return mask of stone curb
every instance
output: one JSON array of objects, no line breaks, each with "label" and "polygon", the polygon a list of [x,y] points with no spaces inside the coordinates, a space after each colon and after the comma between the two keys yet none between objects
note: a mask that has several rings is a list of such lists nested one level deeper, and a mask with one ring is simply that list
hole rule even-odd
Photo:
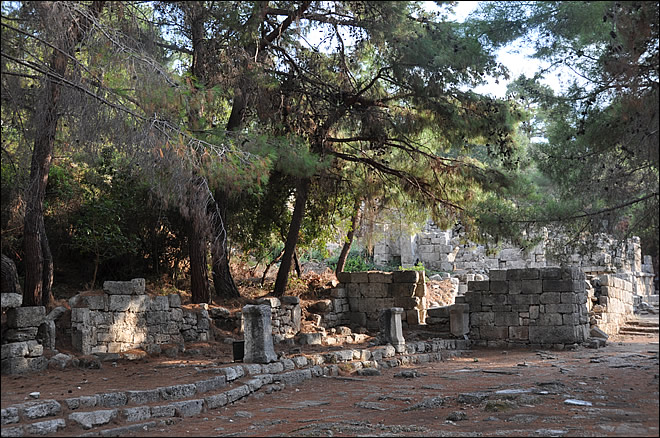
[{"label": "stone curb", "polygon": [[[346,366],[353,370],[368,368],[388,368],[443,360],[469,348],[469,340],[436,340],[406,343],[405,353],[397,354],[391,345],[380,346],[370,349],[349,349],[284,359],[267,364],[244,364],[225,367],[211,368],[223,375],[189,384],[175,385],[148,390],[115,392],[66,399],[61,402],[71,411],[66,417],[21,424],[21,419],[33,420],[51,416],[62,415],[61,403],[55,400],[30,401],[2,409],[1,418],[2,427],[1,437],[53,434],[69,425],[76,424],[86,429],[103,426],[116,419],[142,422],[109,429],[90,431],[81,436],[115,436],[125,432],[148,429],[172,423],[173,418],[183,418],[222,407],[249,396],[260,389],[268,393],[299,384],[314,377],[339,375],[340,366]],[[238,383],[237,387],[215,394],[211,393],[232,382]],[[169,403],[149,406],[126,406],[134,404],[156,403],[163,400]],[[112,408],[90,411],[74,412],[80,408]],[[237,380],[244,377],[249,377],[244,383]],[[199,398],[203,393],[210,393],[206,397]],[[209,372],[209,368],[197,372]]]}]

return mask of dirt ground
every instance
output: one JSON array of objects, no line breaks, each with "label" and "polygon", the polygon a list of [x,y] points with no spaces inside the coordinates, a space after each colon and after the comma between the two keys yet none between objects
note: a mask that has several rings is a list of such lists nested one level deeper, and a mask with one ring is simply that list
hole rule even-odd
[{"label": "dirt ground", "polygon": [[[602,349],[579,348],[573,351],[554,351],[475,349],[465,355],[442,362],[386,369],[378,376],[346,375],[316,378],[271,394],[258,393],[227,407],[178,420],[174,425],[124,436],[658,436],[658,335],[646,336],[619,336]],[[126,389],[152,389],[165,383],[180,384],[194,382],[200,375],[178,365],[231,363],[231,345],[219,343],[188,345],[187,353],[173,359],[158,357],[132,361],[104,362],[100,370],[67,369],[63,371],[47,370],[39,375],[21,376],[2,376],[2,407],[24,401],[30,392],[39,391],[42,398],[63,398]],[[565,401],[571,399],[592,403],[588,406],[571,405]]]}]

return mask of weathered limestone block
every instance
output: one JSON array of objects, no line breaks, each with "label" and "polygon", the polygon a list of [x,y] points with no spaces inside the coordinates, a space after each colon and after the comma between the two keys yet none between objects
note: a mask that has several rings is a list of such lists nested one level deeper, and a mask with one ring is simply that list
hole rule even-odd
[{"label": "weathered limestone block", "polygon": [[449,313],[450,319],[450,330],[453,335],[459,337],[468,334],[470,329],[469,324],[469,306],[466,304],[455,304],[450,307]]},{"label": "weathered limestone block", "polygon": [[128,281],[105,281],[103,285],[103,290],[109,295],[143,295],[146,293],[145,290],[146,283],[144,278],[138,278]]},{"label": "weathered limestone block", "polygon": [[45,318],[45,307],[41,306],[32,306],[28,307],[9,308],[6,313],[7,319],[7,327],[16,329],[32,327],[38,327]]},{"label": "weathered limestone block", "polygon": [[0,295],[1,309],[12,308],[17,308],[21,306],[23,298],[21,294],[15,293],[1,293]]},{"label": "weathered limestone block", "polygon": [[405,309],[398,307],[392,307],[394,308],[382,309],[379,316],[380,334],[384,342],[392,345],[396,351],[402,353],[405,349],[405,340],[402,333],[401,316]]},{"label": "weathered limestone block", "polygon": [[274,350],[272,337],[271,314],[271,308],[267,305],[245,305],[242,310],[244,325],[245,352],[244,359],[244,363],[267,363],[277,361],[277,356]]}]

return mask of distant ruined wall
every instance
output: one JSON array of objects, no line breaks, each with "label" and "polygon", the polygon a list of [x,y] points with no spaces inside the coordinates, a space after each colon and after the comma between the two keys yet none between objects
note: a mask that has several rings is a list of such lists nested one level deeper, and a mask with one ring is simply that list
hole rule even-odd
[{"label": "distant ruined wall", "polygon": [[[485,245],[470,242],[462,243],[461,235],[451,230],[441,230],[430,222],[423,231],[413,236],[394,232],[374,246],[374,263],[381,265],[399,264],[405,267],[411,266],[419,261],[428,269],[447,272],[460,279],[460,285],[456,293],[461,296],[466,289],[467,283],[473,279],[465,277],[474,274],[488,274],[490,270],[557,267],[561,264],[551,259],[546,248],[548,235],[544,235],[544,240],[526,252],[518,248],[504,246],[497,252],[490,254]],[[634,294],[646,298],[657,293],[653,288],[654,275],[651,256],[642,256],[639,237],[630,238],[621,247],[611,236],[599,235],[597,244],[598,250],[588,255],[572,254],[565,265],[578,267],[587,274],[614,274],[632,283]]]},{"label": "distant ruined wall", "polygon": [[329,328],[343,325],[377,330],[379,326],[378,318],[380,310],[399,306],[405,310],[402,316],[402,325],[406,326],[419,324],[424,322],[426,318],[426,289],[424,272],[408,271],[389,272],[371,271],[367,272],[340,273],[337,277],[340,284],[331,291],[331,299],[318,301],[309,311],[320,315],[320,323],[324,328]]}]

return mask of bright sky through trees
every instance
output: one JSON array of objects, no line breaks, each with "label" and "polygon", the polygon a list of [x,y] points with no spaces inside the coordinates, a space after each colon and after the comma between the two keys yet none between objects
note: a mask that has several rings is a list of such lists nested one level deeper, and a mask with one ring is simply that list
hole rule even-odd
[{"label": "bright sky through trees", "polygon": [[[534,51],[533,48],[521,42],[515,44],[511,44],[502,49],[497,52],[498,60],[507,67],[510,73],[510,79],[507,81],[499,80],[499,84],[495,78],[489,78],[489,83],[475,88],[474,91],[479,93],[488,94],[500,98],[505,97],[507,85],[510,81],[518,77],[522,74],[529,78],[541,69],[547,67],[549,63],[540,61],[531,57]],[[556,72],[547,75],[541,82],[549,86],[556,91],[560,91],[567,79],[575,80],[575,75],[568,69],[564,68],[559,70],[559,77]],[[475,11],[481,2],[475,1],[458,1],[456,6],[453,8],[455,18],[459,21],[464,21],[469,14]],[[432,10],[437,8],[434,2],[426,2]]]}]

